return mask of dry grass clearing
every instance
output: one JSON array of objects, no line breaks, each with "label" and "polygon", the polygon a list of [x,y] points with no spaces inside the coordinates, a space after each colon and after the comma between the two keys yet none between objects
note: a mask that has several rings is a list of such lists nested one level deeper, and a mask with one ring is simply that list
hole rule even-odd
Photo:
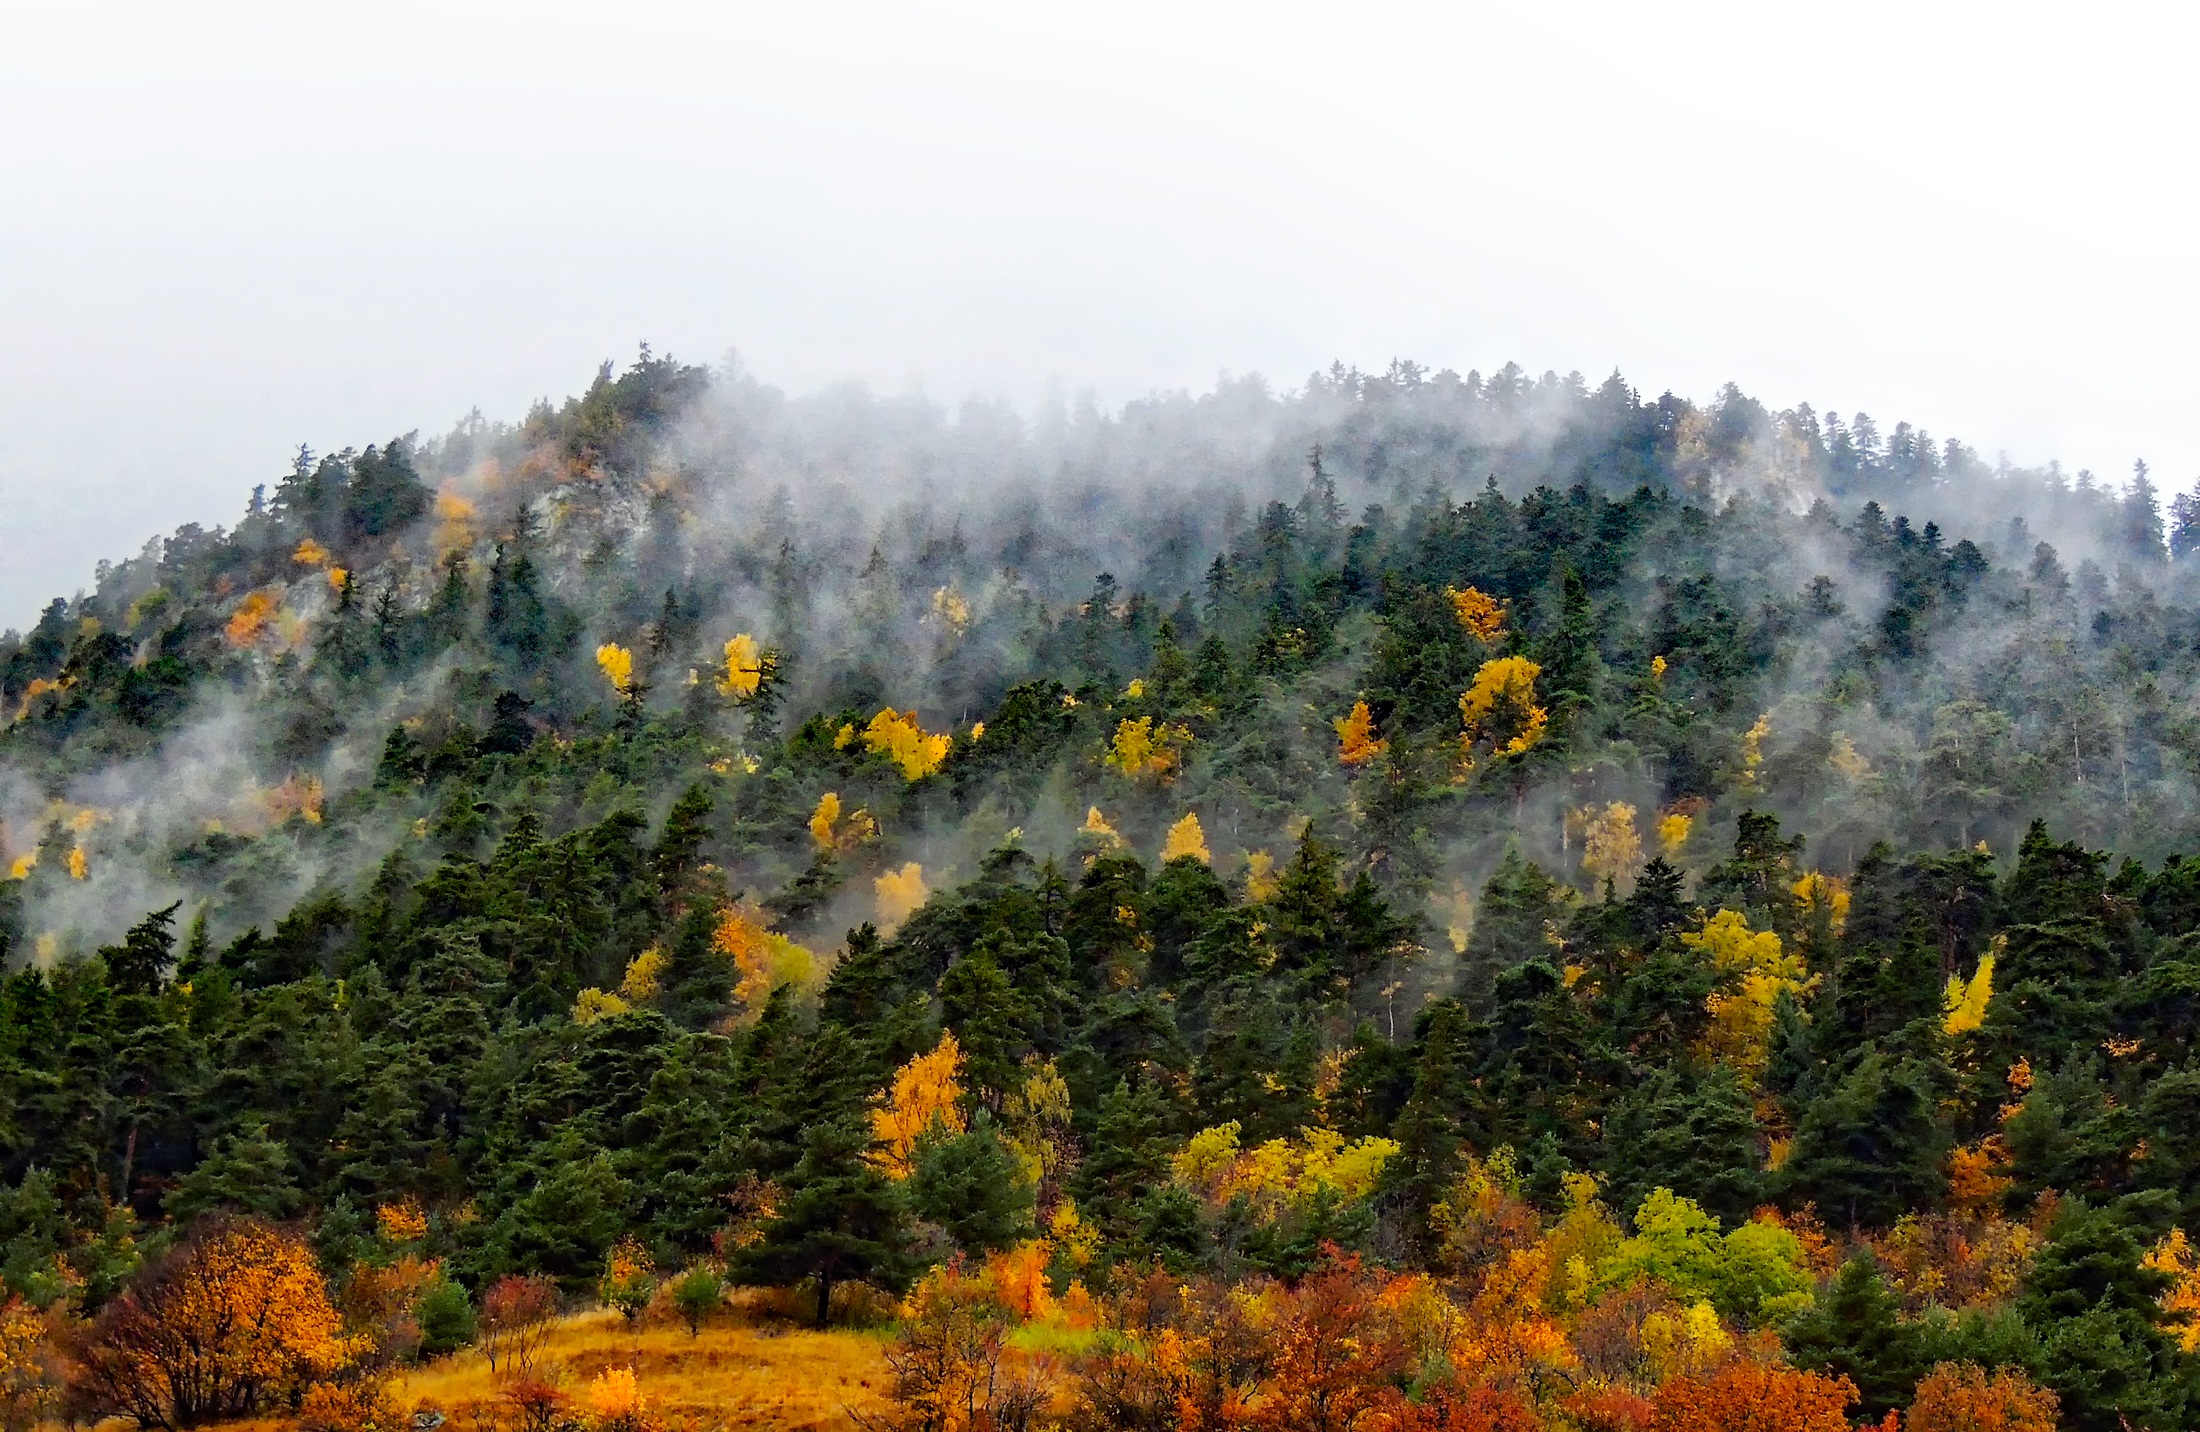
[{"label": "dry grass clearing", "polygon": [[[680,1324],[651,1321],[631,1327],[615,1312],[597,1310],[560,1320],[536,1364],[537,1376],[579,1396],[590,1380],[608,1368],[632,1367],[647,1410],[663,1422],[704,1432],[734,1428],[786,1432],[853,1428],[846,1410],[877,1411],[885,1407],[884,1333],[835,1329],[823,1332],[722,1314],[693,1337]],[[513,1420],[497,1405],[501,1388],[480,1353],[469,1351],[405,1373],[392,1388],[398,1407],[408,1410],[424,1403],[448,1414],[453,1432],[488,1432]]]}]

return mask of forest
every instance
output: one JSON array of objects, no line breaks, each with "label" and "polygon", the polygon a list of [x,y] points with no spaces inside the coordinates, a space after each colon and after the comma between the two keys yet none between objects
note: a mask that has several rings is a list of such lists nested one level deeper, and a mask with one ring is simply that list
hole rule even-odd
[{"label": "forest", "polygon": [[560,405],[294,460],[227,526],[156,538],[0,645],[0,1421],[178,1429],[237,1419],[330,1432],[435,1427],[393,1390],[473,1358],[496,1383],[466,1432],[647,1432],[762,1420],[673,1416],[636,1363],[567,1376],[541,1351],[579,1316],[683,1338],[732,1318],[863,1334],[880,1386],[839,1424],[916,1429],[1483,1429],[1570,1432],[2196,1428],[2200,1409],[2200,495],[1987,459],[1959,441],[1723,391],[1708,405],[1572,375],[1332,368],[1285,392],[1249,377],[1127,404],[938,405],[846,386],[801,396],[643,350]]}]

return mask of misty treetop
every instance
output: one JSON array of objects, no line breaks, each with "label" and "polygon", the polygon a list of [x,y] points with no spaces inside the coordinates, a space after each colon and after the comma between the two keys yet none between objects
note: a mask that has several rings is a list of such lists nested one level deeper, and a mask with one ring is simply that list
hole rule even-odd
[{"label": "misty treetop", "polygon": [[1334,369],[1281,396],[1252,378],[1099,411],[937,410],[848,388],[793,400],[734,370],[711,374],[648,353],[558,408],[296,461],[231,530],[179,529],[0,641],[0,1279],[25,1302],[97,1313],[163,1249],[214,1246],[241,1217],[306,1228],[328,1270],[376,1265],[394,1209],[447,1274],[452,1309],[510,1277],[611,1299],[653,1265],[806,1288],[822,1318],[842,1284],[900,1288],[959,1252],[1114,1297],[1156,1264],[1181,1278],[1313,1280],[1350,1254],[1478,1287],[1504,1257],[1601,1223],[1550,1313],[1567,1338],[1650,1287],[1704,1336],[1774,1336],[1798,1368],[1848,1378],[1870,1413],[1908,1404],[1936,1361],[2022,1368],[2077,1426],[2189,1426],[2198,1235],[2200,840],[2200,498],[1999,465],[1908,427],[1763,406],[1729,386],[1709,407],[1571,378]]}]

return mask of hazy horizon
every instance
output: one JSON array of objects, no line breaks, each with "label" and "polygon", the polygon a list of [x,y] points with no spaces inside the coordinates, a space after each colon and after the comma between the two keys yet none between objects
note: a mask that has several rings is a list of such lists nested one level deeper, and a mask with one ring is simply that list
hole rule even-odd
[{"label": "hazy horizon", "polygon": [[1210,388],[1218,371],[1262,373],[1280,389],[1333,362],[1608,374],[1703,401],[1731,380],[1764,402],[1901,419],[2027,466],[2055,460],[2117,482],[2143,457],[2167,495],[2200,477],[2200,447],[2184,411],[2200,360],[2180,338],[2200,315],[2200,284],[2178,252],[2192,200],[2173,176],[2192,124],[2176,107],[2179,17],[2115,9],[2069,24],[1982,10],[1823,9],[1769,18],[1735,5],[1653,16],[1600,5],[1541,15],[1389,5],[1340,17],[1308,7],[1019,7],[637,7],[608,29],[577,5],[530,9],[524,25],[489,11],[382,6],[371,20],[237,5],[199,16],[128,5],[26,18],[0,68],[0,184],[0,629],[180,523],[228,524],[301,442],[322,451],[444,429],[472,408],[501,420],[578,390],[600,359],[630,360],[638,340],[698,363],[737,349],[755,375],[795,393],[850,378],[954,407],[972,393],[1032,411],[1051,389],[1114,408],[1149,391]]}]

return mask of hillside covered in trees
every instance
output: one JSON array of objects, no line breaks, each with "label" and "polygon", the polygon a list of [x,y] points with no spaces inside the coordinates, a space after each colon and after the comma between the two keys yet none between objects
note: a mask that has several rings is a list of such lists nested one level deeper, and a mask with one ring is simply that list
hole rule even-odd
[{"label": "hillside covered in trees", "polygon": [[[1584,1428],[1845,1427],[2186,1428],[2200,1412],[2200,678],[2200,498],[1986,461],[1958,442],[1724,392],[1708,407],[1572,377],[1332,370],[1281,396],[1255,379],[1100,411],[940,410],[847,388],[801,398],[644,351],[559,407],[297,460],[229,529],[181,528],[0,642],[0,1386],[12,1425],[55,1409],[165,1426],[298,1408],[333,1432],[375,1424],[375,1378],[584,1301],[703,1310],[729,1285],[781,1289],[806,1318],[897,1317],[895,1426]],[[245,1304],[204,1376],[158,1372],[176,1322]],[[594,1423],[619,1432],[640,1405],[607,1393]]]}]

